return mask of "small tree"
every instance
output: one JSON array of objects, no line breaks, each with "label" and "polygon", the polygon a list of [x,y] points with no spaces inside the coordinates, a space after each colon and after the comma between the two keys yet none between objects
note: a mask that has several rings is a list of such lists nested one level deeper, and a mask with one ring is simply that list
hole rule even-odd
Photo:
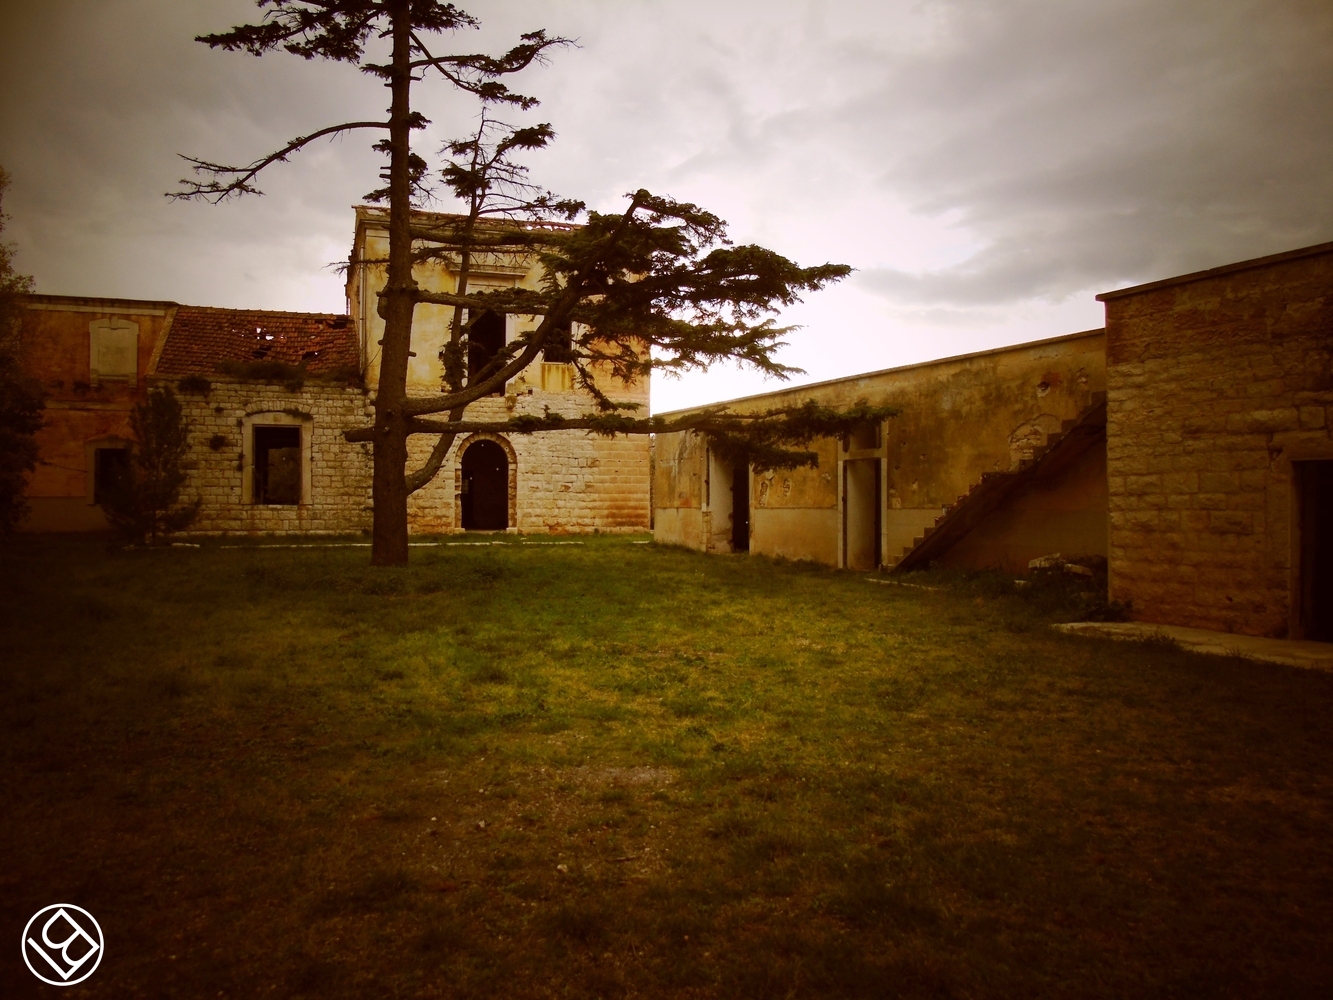
[{"label": "small tree", "polygon": [[186,478],[182,463],[189,446],[189,424],[184,420],[181,406],[170,386],[150,390],[146,400],[137,405],[129,418],[135,445],[133,456],[123,481],[109,486],[103,510],[111,524],[136,542],[158,543],[159,537],[187,528],[196,516],[200,505],[199,499],[187,504],[180,503],[180,494]]},{"label": "small tree", "polygon": [[[35,435],[43,423],[44,394],[40,382],[23,371],[19,335],[21,312],[21,296],[31,291],[32,279],[13,271],[13,247],[0,241],[0,534],[10,534],[28,513],[28,505],[24,497],[27,474],[36,468],[38,451]],[[9,183],[9,175],[0,167],[0,199]],[[0,208],[0,233],[7,217]]]}]

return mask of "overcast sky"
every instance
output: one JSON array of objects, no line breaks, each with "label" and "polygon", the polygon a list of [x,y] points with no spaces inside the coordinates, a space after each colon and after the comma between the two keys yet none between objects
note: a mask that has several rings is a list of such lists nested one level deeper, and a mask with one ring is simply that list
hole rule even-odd
[{"label": "overcast sky", "polygon": [[[520,31],[540,27],[579,41],[516,83],[543,101],[528,120],[551,122],[560,138],[531,163],[535,180],[602,210],[617,210],[624,193],[640,187],[702,204],[730,221],[737,242],[759,242],[804,263],[848,262],[858,273],[788,313],[800,325],[781,357],[819,380],[1101,326],[1097,292],[1333,239],[1333,5],[1326,0],[882,0],[878,2],[554,0],[462,3],[485,24],[449,40],[453,50],[502,51]],[[183,169],[175,153],[244,162],[324,123],[382,113],[387,94],[348,66],[210,51],[191,37],[255,18],[246,0],[0,0],[0,163],[12,173],[6,235],[42,293],[171,299],[191,304],[342,312],[342,279],[329,265],[348,255],[354,202],[376,185],[379,162],[363,134],[322,145],[272,169],[261,184],[267,195],[215,207],[164,199]],[[778,387],[750,373],[721,372],[654,383],[655,411]],[[472,105],[435,87],[417,100],[434,125],[418,143],[424,153],[471,126]]]}]

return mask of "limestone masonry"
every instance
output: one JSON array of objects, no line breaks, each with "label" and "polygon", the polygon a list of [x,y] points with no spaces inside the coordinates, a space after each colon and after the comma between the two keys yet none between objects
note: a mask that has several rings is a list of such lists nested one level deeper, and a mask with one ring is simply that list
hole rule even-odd
[{"label": "limestone masonry", "polygon": [[[25,362],[50,393],[46,425],[39,439],[43,463],[29,484],[30,530],[95,530],[107,528],[98,503],[99,491],[130,454],[130,410],[155,386],[171,386],[181,400],[192,433],[185,498],[202,501],[191,535],[345,534],[371,528],[371,446],[346,442],[343,431],[372,424],[383,324],[376,310],[387,247],[386,215],[377,209],[358,209],[348,287],[349,315],[222,309],[130,300],[29,295],[22,336]],[[650,442],[646,436],[605,439],[576,430],[523,435],[478,434],[455,441],[438,475],[409,499],[409,527],[414,533],[455,532],[475,527],[545,533],[646,531],[650,524]],[[595,410],[592,395],[575,385],[573,365],[543,358],[506,385],[504,392],[469,405],[463,419],[493,421],[549,411],[575,417]],[[452,309],[422,304],[414,321],[409,391],[422,396],[440,391],[442,368],[437,356],[447,338]],[[473,262],[472,290],[536,285],[542,273],[533,259],[481,255]],[[593,367],[597,387],[612,399],[649,408],[649,384],[626,384]],[[424,288],[453,291],[457,278],[446,261],[419,264],[416,276]],[[532,326],[535,317],[492,317],[497,336],[507,342]],[[436,437],[421,434],[410,441],[411,468],[424,464]],[[491,446],[487,462],[472,460]]]}]

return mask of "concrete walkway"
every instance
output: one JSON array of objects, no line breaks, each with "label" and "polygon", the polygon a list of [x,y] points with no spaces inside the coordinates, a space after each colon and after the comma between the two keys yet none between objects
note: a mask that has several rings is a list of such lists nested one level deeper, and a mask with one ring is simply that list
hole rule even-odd
[{"label": "concrete walkway", "polygon": [[1055,629],[1070,634],[1122,640],[1166,639],[1189,651],[1212,655],[1233,656],[1255,661],[1305,668],[1333,671],[1333,643],[1273,639],[1183,627],[1131,622],[1125,623],[1082,622],[1053,625]]}]

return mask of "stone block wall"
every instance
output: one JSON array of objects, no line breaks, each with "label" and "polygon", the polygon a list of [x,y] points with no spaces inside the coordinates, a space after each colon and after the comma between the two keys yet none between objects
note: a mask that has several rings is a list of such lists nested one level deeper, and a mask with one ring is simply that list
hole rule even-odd
[{"label": "stone block wall", "polygon": [[[574,430],[484,437],[500,442],[511,458],[511,526],[524,533],[638,532],[650,530],[650,441],[647,435],[623,436],[609,439]],[[409,498],[409,519],[413,532],[436,533],[461,530],[462,453],[472,437],[456,439],[437,477]],[[498,421],[527,414],[539,415],[548,410],[572,417],[592,408],[582,393],[546,392],[523,383],[506,396],[485,398],[469,406],[465,418],[474,421]],[[409,465],[415,468],[424,463],[436,439],[421,434],[409,443]]]},{"label": "stone block wall", "polygon": [[1333,411],[1333,244],[1098,296],[1106,304],[1108,420],[1107,458],[1111,597],[1131,602],[1140,620],[1280,637],[1289,634],[1295,537],[1292,462],[1333,458],[1329,427]]},{"label": "stone block wall", "polygon": [[[200,496],[204,501],[191,535],[337,534],[369,531],[372,523],[372,446],[343,440],[343,430],[373,422],[369,397],[360,389],[309,381],[297,392],[275,385],[213,377],[208,394],[177,391],[192,429],[186,497]],[[511,458],[511,527],[524,533],[636,532],[649,530],[650,442],[647,435],[606,439],[575,430],[511,436],[485,435],[502,443]],[[275,422],[294,421],[309,428],[308,501],[297,506],[266,506],[246,502],[246,422],[267,423],[266,415]],[[455,442],[440,472],[430,484],[409,497],[409,528],[414,534],[460,532],[461,453],[472,438],[464,436]],[[570,395],[535,392],[483,399],[467,409],[468,420],[501,420],[524,413],[583,411]],[[409,441],[410,469],[423,465],[435,439],[423,434]],[[175,385],[176,379],[157,380]]]},{"label": "stone block wall", "polygon": [[[189,533],[203,535],[334,534],[359,532],[371,528],[371,445],[347,443],[342,431],[368,423],[374,418],[362,389],[308,381],[296,392],[285,387],[213,376],[208,394],[176,390],[191,428],[191,451],[187,466],[189,477],[183,495],[202,498],[201,510]],[[296,419],[309,426],[309,476],[307,502],[296,506],[267,506],[245,502],[245,426],[248,417],[262,424],[267,414],[276,419]],[[176,379],[155,380],[175,385]]]}]

